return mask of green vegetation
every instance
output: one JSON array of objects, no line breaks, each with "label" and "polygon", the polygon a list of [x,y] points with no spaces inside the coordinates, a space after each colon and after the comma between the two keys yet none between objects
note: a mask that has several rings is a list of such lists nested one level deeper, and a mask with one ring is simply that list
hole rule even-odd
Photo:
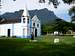
[{"label": "green vegetation", "polygon": [[64,3],[70,4],[75,0],[63,0]]},{"label": "green vegetation", "polygon": [[36,39],[40,41],[38,42],[46,42],[52,44],[54,44],[54,40],[55,38],[59,38],[60,40],[61,41],[57,44],[70,44],[68,45],[73,44],[75,44],[75,39],[72,35],[70,36],[53,36],[49,35],[46,35],[42,36],[39,38]]},{"label": "green vegetation", "polygon": [[[48,35],[48,36],[45,35],[37,38],[36,37],[37,42],[31,42],[30,39],[24,39],[16,38],[4,39],[0,39],[0,56],[75,56],[75,38],[72,37],[74,36],[52,36]],[[59,43],[54,44],[53,42],[54,38],[59,38],[60,39],[60,43]]]},{"label": "green vegetation", "polygon": [[54,31],[58,31],[63,33],[64,34],[69,30],[75,31],[74,27],[75,29],[75,25],[73,23],[67,22],[61,19],[56,19],[55,22],[51,23],[46,23],[42,25],[42,34],[53,33]]}]

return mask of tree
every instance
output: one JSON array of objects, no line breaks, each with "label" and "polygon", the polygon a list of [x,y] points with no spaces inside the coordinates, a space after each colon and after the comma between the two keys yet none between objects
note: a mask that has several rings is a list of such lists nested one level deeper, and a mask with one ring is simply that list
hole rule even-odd
[{"label": "tree", "polygon": [[53,24],[55,24],[54,27],[54,31],[58,31],[63,33],[64,34],[69,30],[70,30],[75,31],[74,29],[75,27],[75,25],[69,22],[67,22],[63,20],[55,20],[57,21]]},{"label": "tree", "polygon": [[[54,6],[54,3],[58,3],[58,0],[43,0],[39,0],[40,3],[46,3],[44,2],[48,1],[49,4],[52,2]],[[75,1],[75,0],[61,0],[65,3],[70,4]]]},{"label": "tree", "polygon": [[[52,3],[56,9],[57,7],[58,6],[60,2],[58,2],[58,0],[39,0],[39,3],[46,3],[46,1],[48,1],[48,4],[51,4]],[[70,4],[75,1],[75,0],[61,0],[65,3]]]},{"label": "tree", "polygon": [[42,34],[48,34],[52,32],[53,32],[53,25],[48,23],[46,23],[42,25]]},{"label": "tree", "polygon": [[69,11],[69,15],[72,15],[73,14],[74,16],[75,12],[75,6],[72,6]]},{"label": "tree", "polygon": [[[51,1],[52,3],[56,9],[59,4],[58,0],[47,0],[49,5],[50,3],[51,5]],[[39,0],[39,3],[46,3],[46,0]]]},{"label": "tree", "polygon": [[71,16],[71,22],[75,21],[75,6],[72,6],[69,11],[69,15]]},{"label": "tree", "polygon": [[73,0],[63,0],[64,3],[70,4],[75,1]]},{"label": "tree", "polygon": [[63,33],[64,34],[69,30],[75,31],[75,25],[69,22],[67,22],[61,19],[56,19],[55,22],[51,23],[52,24],[48,23],[44,24],[42,27],[42,33],[46,34],[51,33],[55,32],[53,31],[58,31]]}]

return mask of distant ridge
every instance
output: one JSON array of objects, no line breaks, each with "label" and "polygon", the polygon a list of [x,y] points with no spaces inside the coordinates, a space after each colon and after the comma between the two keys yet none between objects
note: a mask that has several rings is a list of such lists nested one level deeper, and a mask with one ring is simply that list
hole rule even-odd
[{"label": "distant ridge", "polygon": [[[54,14],[54,12],[49,10],[45,8],[44,9],[36,10],[38,9],[34,10],[29,10],[29,12],[31,19],[34,15],[38,15],[37,16],[40,20],[42,25],[43,24],[47,23],[51,23],[55,22],[56,19],[60,19]],[[9,20],[13,20],[18,19],[16,20],[20,19],[22,15],[23,11],[24,10],[18,10],[20,11],[16,11],[12,13],[13,12],[7,12],[0,16],[2,17],[0,20],[3,18],[4,19]],[[19,21],[20,21],[21,20],[19,20]]]}]

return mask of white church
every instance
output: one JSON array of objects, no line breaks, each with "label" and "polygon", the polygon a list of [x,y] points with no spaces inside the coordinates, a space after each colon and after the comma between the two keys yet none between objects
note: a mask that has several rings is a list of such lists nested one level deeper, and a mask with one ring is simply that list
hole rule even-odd
[{"label": "white church", "polygon": [[[35,36],[36,37],[41,35],[41,23],[37,16],[35,14],[31,19],[31,16],[30,16],[28,11],[25,7],[24,9],[19,11],[22,13],[17,13],[21,16],[17,17],[19,16],[16,16],[17,12],[18,11],[14,12],[15,14],[16,15],[12,16],[13,15],[9,13],[10,15],[9,16],[5,16],[0,19],[0,36],[4,36],[9,37],[16,36],[18,38],[31,38],[31,33],[33,32]],[[10,19],[11,18],[8,18],[11,16],[12,17],[15,17]],[[7,12],[6,14],[8,14]],[[7,18],[6,19],[6,17],[7,17]]]}]

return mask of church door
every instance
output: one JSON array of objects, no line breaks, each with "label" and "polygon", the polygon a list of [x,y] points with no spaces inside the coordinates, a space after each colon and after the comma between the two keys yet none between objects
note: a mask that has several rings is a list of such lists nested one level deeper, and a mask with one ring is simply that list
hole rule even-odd
[{"label": "church door", "polygon": [[10,37],[10,29],[8,29],[8,37]]},{"label": "church door", "polygon": [[37,37],[37,29],[35,29],[35,37]]}]

